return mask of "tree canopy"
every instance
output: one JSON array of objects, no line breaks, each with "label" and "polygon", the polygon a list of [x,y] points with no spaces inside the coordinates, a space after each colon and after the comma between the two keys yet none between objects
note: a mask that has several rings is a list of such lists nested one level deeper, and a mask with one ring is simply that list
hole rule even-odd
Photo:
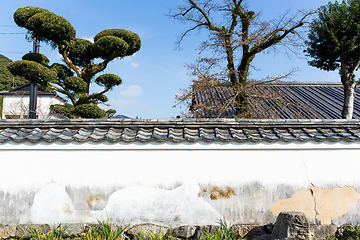
[{"label": "tree canopy", "polygon": [[329,2],[327,5],[323,6],[318,9],[318,16],[311,24],[307,42],[308,46],[306,50],[307,55],[313,59],[307,62],[312,66],[323,70],[330,71],[339,70],[341,81],[344,87],[344,104],[342,112],[342,118],[351,119],[353,111],[354,92],[357,82],[355,79],[355,71],[359,68],[360,62],[360,0],[343,0],[341,3],[337,2],[333,3]]},{"label": "tree canopy", "polygon": [[[223,103],[220,105],[232,104],[236,105],[236,115],[239,117],[249,117],[248,98],[250,93],[249,88],[249,70],[252,62],[256,55],[278,46],[292,46],[298,44],[298,30],[303,26],[304,21],[308,14],[299,12],[293,16],[289,16],[285,14],[278,19],[273,21],[260,21],[259,14],[249,9],[243,0],[184,0],[184,4],[171,11],[170,16],[183,22],[189,23],[192,25],[180,36],[179,43],[190,33],[196,30],[203,30],[209,32],[209,37],[200,44],[200,51],[199,58],[194,64],[190,64],[189,67],[197,81],[208,81],[214,79],[206,85],[213,85],[214,81],[222,80],[231,83],[233,96],[227,100],[233,102]],[[182,95],[179,99],[183,101],[186,96]],[[260,84],[257,80],[255,84]]]},{"label": "tree canopy", "polygon": [[[84,118],[100,118],[111,115],[115,113],[111,108],[107,113],[98,106],[98,104],[108,102],[105,93],[122,83],[121,78],[113,74],[103,74],[94,79],[96,74],[103,71],[112,60],[129,56],[140,50],[141,44],[141,40],[137,34],[127,30],[121,29],[107,29],[102,31],[95,36],[93,42],[84,39],[76,38],[76,31],[69,21],[62,17],[48,10],[36,7],[24,7],[16,10],[14,17],[16,24],[27,29],[33,38],[48,43],[62,55],[64,64],[55,63],[49,66],[49,59],[41,53],[30,53],[23,56],[22,60],[16,61],[8,65],[9,70],[15,75],[22,76],[31,82],[39,85],[45,90],[55,91],[65,95],[72,103],[61,106],[55,105],[50,108],[56,112],[71,118],[81,117]],[[92,82],[104,88],[102,92],[89,94],[90,86]]]}]

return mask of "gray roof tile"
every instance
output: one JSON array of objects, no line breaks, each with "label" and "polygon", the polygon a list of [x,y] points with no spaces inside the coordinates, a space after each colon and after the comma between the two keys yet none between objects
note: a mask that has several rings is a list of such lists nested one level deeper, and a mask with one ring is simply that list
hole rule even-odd
[{"label": "gray roof tile", "polygon": [[115,143],[120,141],[129,142],[139,141],[142,142],[163,142],[170,141],[176,143],[187,141],[192,142],[202,141],[209,142],[219,141],[226,142],[230,141],[241,142],[274,142],[281,141],[285,142],[302,141],[314,141],[318,142],[331,141],[347,141],[351,142],[360,140],[360,120],[329,120],[325,119],[309,120],[298,120],[294,119],[288,120],[265,120],[243,119],[178,119],[157,120],[151,119],[150,121],[144,120],[107,120],[76,119],[72,120],[0,120],[0,144],[11,141],[19,143],[27,141],[35,143],[43,141],[51,143],[56,141],[67,142],[85,142],[89,141],[98,142],[107,141]]}]

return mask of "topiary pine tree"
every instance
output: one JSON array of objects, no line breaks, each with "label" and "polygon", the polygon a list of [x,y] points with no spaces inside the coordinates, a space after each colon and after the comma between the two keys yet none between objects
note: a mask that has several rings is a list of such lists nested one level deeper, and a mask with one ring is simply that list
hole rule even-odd
[{"label": "topiary pine tree", "polygon": [[[55,49],[56,47],[62,56],[65,64],[55,63],[49,66],[49,60],[45,55],[38,53],[29,53],[23,56],[22,60],[16,61],[9,64],[8,67],[12,74],[24,77],[30,81],[39,85],[43,89],[65,94],[72,104],[58,105],[51,106],[51,110],[64,115],[70,118],[100,118],[114,114],[114,109],[107,113],[97,105],[100,103],[104,103],[108,100],[105,93],[122,83],[121,78],[113,74],[103,74],[94,79],[94,76],[105,69],[110,61],[132,55],[140,49],[141,45],[141,41],[138,35],[130,31],[122,29],[111,29],[103,30],[94,37],[94,43],[84,39],[76,38],[76,31],[70,22],[64,18],[44,9],[36,7],[24,7],[16,10],[14,14],[14,19],[16,24],[27,29],[33,38],[50,44]],[[105,89],[98,93],[89,94],[90,84],[93,82]],[[94,59],[101,59],[100,63],[95,64]]]}]

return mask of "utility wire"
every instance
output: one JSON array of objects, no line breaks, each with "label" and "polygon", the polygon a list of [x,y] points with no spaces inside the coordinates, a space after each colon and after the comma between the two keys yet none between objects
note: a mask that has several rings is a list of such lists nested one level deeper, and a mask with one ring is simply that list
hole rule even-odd
[{"label": "utility wire", "polygon": [[0,33],[1,34],[28,34],[26,33]]},{"label": "utility wire", "polygon": [[20,26],[14,25],[0,25],[0,27],[18,27]]}]

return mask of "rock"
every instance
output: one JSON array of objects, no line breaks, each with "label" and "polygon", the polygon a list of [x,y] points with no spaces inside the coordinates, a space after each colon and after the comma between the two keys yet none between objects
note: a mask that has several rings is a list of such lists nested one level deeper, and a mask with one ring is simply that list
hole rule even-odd
[{"label": "rock", "polygon": [[14,225],[1,224],[0,229],[0,239],[10,238],[14,238],[16,234],[16,226]]},{"label": "rock", "polygon": [[258,236],[253,239],[254,240],[271,240],[271,235],[267,234],[263,234],[263,235]]},{"label": "rock", "polygon": [[177,227],[172,230],[172,236],[177,237],[185,238],[189,238],[193,236],[194,236],[195,232],[196,234],[197,227],[193,226],[179,226],[181,227]]},{"label": "rock", "polygon": [[153,234],[157,235],[161,234],[162,235],[167,233],[169,229],[166,227],[156,225],[152,224],[144,224],[140,225],[137,225],[133,227],[132,227],[125,232],[125,236],[130,237],[128,238],[133,239],[137,236],[141,236],[145,234],[146,235]]},{"label": "rock", "polygon": [[50,231],[51,229],[50,225],[48,224],[20,224],[16,226],[16,229],[15,238],[30,238],[32,233],[46,233]]},{"label": "rock", "polygon": [[280,239],[281,240],[296,240],[300,239],[309,240],[314,238],[311,228],[310,224],[304,213],[300,212],[281,212],[278,217],[275,224],[271,235],[271,239],[276,240]]},{"label": "rock", "polygon": [[72,236],[78,236],[85,231],[86,227],[84,224],[66,224],[64,227],[60,226],[65,230],[63,238],[68,238]]},{"label": "rock", "polygon": [[240,224],[236,225],[233,225],[232,227],[234,232],[236,231],[239,235],[241,238],[245,238],[245,237],[250,231],[256,227],[258,227],[258,225],[244,224]]},{"label": "rock", "polygon": [[325,240],[326,238],[327,237],[333,235],[337,230],[337,226],[330,224],[332,225],[312,225],[312,229],[315,235],[317,240]]},{"label": "rock", "polygon": [[251,240],[256,239],[261,236],[263,236],[263,237],[267,235],[270,236],[271,232],[272,232],[273,226],[272,224],[268,224],[270,225],[261,226],[257,226],[251,229],[244,237],[245,238],[248,240]]}]

